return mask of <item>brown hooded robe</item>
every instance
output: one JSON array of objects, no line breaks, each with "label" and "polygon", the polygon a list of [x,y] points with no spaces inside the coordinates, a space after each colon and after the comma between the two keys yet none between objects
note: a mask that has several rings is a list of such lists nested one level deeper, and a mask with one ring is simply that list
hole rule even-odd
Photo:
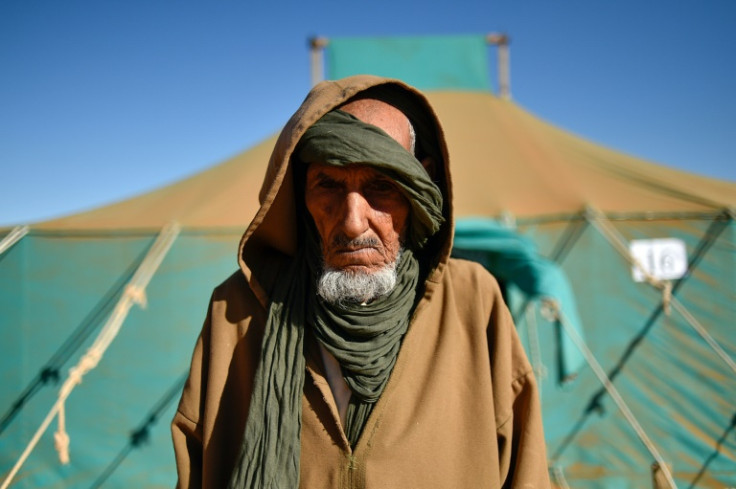
[{"label": "brown hooded robe", "polygon": [[242,238],[238,258],[241,269],[215,289],[203,328],[195,347],[190,374],[172,425],[180,488],[225,488],[242,443],[267,312],[267,282],[279,279],[275,274],[295,251],[297,244],[295,199],[290,155],[305,129],[329,111],[371,86],[388,85],[414,99],[424,110],[420,116],[436,136],[434,141],[417,141],[438,160],[436,179],[445,197],[445,223],[419,256],[429,271],[396,364],[385,389],[368,420],[357,446],[352,451],[344,434],[318,349],[307,348],[307,371],[302,401],[300,488],[547,488],[549,484],[538,392],[532,372],[494,278],[478,264],[449,258],[452,242],[452,192],[446,145],[438,120],[422,95],[400,82],[369,76],[357,76],[318,84],[285,127],[276,143],[259,197],[262,205]]}]

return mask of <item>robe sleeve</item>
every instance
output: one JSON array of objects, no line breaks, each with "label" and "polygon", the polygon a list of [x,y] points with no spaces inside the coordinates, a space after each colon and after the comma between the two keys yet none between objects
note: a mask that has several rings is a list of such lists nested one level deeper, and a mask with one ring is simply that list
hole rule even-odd
[{"label": "robe sleeve", "polygon": [[504,424],[498,427],[499,448],[502,464],[500,473],[505,474],[502,488],[546,488],[550,486],[546,456],[545,442],[542,426],[540,406],[536,384],[532,372],[520,378],[515,380],[512,385],[512,389],[515,394],[513,405],[513,414]]},{"label": "robe sleeve", "polygon": [[494,306],[488,331],[489,349],[491,356],[491,372],[494,389],[494,401],[496,408],[496,420],[501,482],[503,488],[511,489],[531,488],[542,489],[551,487],[549,478],[539,393],[533,371],[518,336],[508,309],[498,293]]},{"label": "robe sleeve", "polygon": [[176,489],[198,489],[202,487],[203,449],[203,438],[201,422],[202,396],[204,389],[205,375],[207,368],[203,358],[208,336],[211,313],[208,310],[207,319],[195,347],[190,368],[189,376],[185,384],[179,404],[171,425],[172,435],[178,478]]},{"label": "robe sleeve", "polygon": [[202,451],[202,445],[201,430],[197,424],[184,416],[181,412],[177,411],[172,424],[172,435],[174,447],[178,479],[176,489],[196,489],[201,487]]}]

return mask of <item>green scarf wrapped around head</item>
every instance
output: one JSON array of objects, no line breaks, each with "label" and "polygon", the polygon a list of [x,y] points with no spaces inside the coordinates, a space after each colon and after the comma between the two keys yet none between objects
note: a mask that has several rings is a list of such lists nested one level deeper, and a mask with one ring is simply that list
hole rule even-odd
[{"label": "green scarf wrapped around head", "polygon": [[312,327],[316,337],[339,362],[345,379],[353,393],[348,410],[348,420],[345,431],[352,446],[356,444],[374,404],[380,398],[397,358],[402,338],[407,331],[416,293],[419,276],[419,265],[413,252],[419,250],[430,236],[437,232],[443,221],[441,191],[431,180],[418,160],[378,127],[365,123],[343,111],[335,110],[324,116],[305,132],[295,150],[296,159],[306,164],[316,162],[340,166],[360,164],[369,166],[393,179],[411,204],[407,249],[402,252],[397,268],[397,285],[387,296],[379,298],[364,306],[327,304],[316,295],[315,284],[322,271],[319,240],[311,224],[288,270],[282,272],[269,293],[271,300],[242,446],[228,487],[232,489],[279,488],[297,488],[299,480],[301,405],[305,375],[304,339],[306,327]]},{"label": "green scarf wrapped around head", "polygon": [[442,195],[440,190],[430,178],[420,162],[400,144],[378,127],[361,121],[352,115],[340,110],[334,110],[324,116],[304,133],[295,151],[299,159],[305,163],[322,163],[341,167],[353,164],[367,165],[391,178],[398,186],[411,205],[411,217],[408,244],[416,250],[421,249],[428,238],[437,232],[444,219],[442,215]]}]

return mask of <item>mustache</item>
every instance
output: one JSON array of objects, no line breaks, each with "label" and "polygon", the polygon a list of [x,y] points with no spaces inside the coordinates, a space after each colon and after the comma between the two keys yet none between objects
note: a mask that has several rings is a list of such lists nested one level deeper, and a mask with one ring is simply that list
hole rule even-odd
[{"label": "mustache", "polygon": [[342,234],[338,234],[333,239],[331,243],[331,247],[342,248],[355,248],[368,247],[381,248],[381,241],[376,237],[370,236],[351,239]]}]

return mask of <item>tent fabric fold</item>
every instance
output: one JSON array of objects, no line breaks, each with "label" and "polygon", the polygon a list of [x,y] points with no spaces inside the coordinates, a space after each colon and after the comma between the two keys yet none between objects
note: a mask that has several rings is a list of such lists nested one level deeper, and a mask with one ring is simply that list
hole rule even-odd
[{"label": "tent fabric fold", "polygon": [[[563,270],[553,262],[539,255],[533,242],[495,221],[481,218],[460,219],[456,224],[453,255],[478,261],[494,274],[505,290],[510,286],[518,288],[526,298],[540,302],[544,300],[554,302],[564,315],[580,337],[584,337],[583,328],[577,310],[574,293]],[[556,325],[557,329],[558,373],[558,381],[562,384],[574,379],[584,362],[583,357],[568,335],[564,333],[560,325]],[[512,312],[523,309],[511,295],[509,305]],[[522,317],[514,317],[517,324]]]}]

